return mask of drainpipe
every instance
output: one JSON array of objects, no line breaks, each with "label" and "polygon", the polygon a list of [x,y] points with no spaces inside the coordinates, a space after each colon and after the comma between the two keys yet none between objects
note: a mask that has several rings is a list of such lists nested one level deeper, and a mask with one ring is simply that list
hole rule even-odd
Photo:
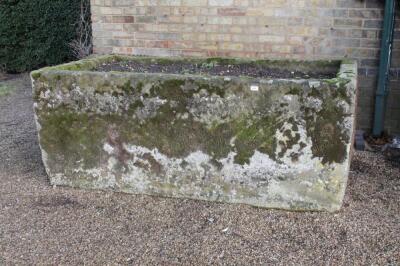
[{"label": "drainpipe", "polygon": [[375,110],[373,132],[373,136],[379,136],[383,133],[384,127],[384,120],[386,105],[386,101],[389,90],[388,83],[392,52],[392,48],[394,31],[396,0],[386,0],[385,3],[384,19],[382,39],[381,44],[380,61],[378,77],[378,84],[376,93],[375,106]]}]

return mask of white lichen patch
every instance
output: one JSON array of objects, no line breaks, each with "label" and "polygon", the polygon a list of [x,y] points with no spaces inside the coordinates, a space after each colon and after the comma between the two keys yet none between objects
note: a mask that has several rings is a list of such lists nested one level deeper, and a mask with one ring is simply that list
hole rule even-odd
[{"label": "white lichen patch", "polygon": [[[295,139],[296,135],[299,139],[290,149],[285,149],[279,144],[276,151],[276,155],[281,154],[280,161],[287,165],[290,165],[294,167],[298,173],[303,171],[306,172],[315,169],[317,169],[320,164],[321,166],[321,159],[314,157],[311,149],[312,145],[312,142],[305,129],[302,123],[300,123],[297,125],[297,130],[293,132],[293,125],[289,123],[285,122],[282,128],[276,131],[275,135],[278,143],[281,141],[285,143],[289,142],[291,140],[283,133],[287,130],[291,132],[291,137]],[[294,162],[292,155],[297,154],[296,159]],[[300,143],[304,143],[303,147]]]},{"label": "white lichen patch", "polygon": [[42,108],[41,104],[46,103],[48,108],[55,109],[61,106],[67,106],[78,113],[87,113],[91,112],[99,114],[121,114],[123,111],[128,110],[131,102],[135,100],[128,96],[120,95],[115,96],[107,92],[102,93],[98,93],[94,87],[88,87],[83,90],[78,84],[72,84],[70,91],[65,91],[60,88],[53,90],[49,89],[41,92],[39,97],[45,101],[36,103],[38,104],[37,108],[41,109]]},{"label": "white lichen patch", "polygon": [[159,97],[153,97],[151,98],[141,99],[141,104],[142,102],[143,107],[139,108],[136,109],[135,114],[138,119],[142,121],[157,116],[158,112],[157,112],[160,107],[168,102],[168,101],[164,99],[160,99]]},{"label": "white lichen patch", "polygon": [[[145,193],[160,189],[160,193],[167,193],[171,195],[188,195],[192,197],[203,197],[204,191],[209,191],[213,197],[225,198],[233,202],[257,202],[260,207],[263,199],[267,202],[280,199],[286,202],[297,201],[312,201],[316,204],[310,195],[314,195],[320,187],[333,186],[337,189],[336,179],[323,180],[319,178],[309,178],[313,176],[318,176],[318,172],[324,167],[318,158],[311,158],[311,150],[305,150],[300,160],[307,163],[291,164],[288,157],[283,157],[283,162],[279,163],[259,151],[255,151],[248,164],[240,165],[233,162],[236,154],[232,152],[225,158],[218,160],[219,167],[212,163],[212,157],[201,151],[194,152],[183,158],[171,158],[161,153],[156,149],[150,149],[136,145],[124,144],[125,149],[131,154],[133,159],[127,163],[127,170],[123,175],[118,186],[126,190],[137,193]],[[165,170],[159,176],[150,170],[151,162],[145,159],[146,155],[154,159]],[[117,159],[110,157],[107,177],[113,174],[113,167],[116,163]],[[254,196],[247,198],[240,193],[244,188],[254,191]],[[336,175],[342,171],[340,165],[336,165],[331,168],[336,169],[331,175]],[[148,168],[138,167],[138,162],[142,165],[150,166]],[[91,170],[96,176],[99,174]],[[324,193],[325,189],[319,192]],[[300,185],[294,187],[296,183]],[[225,190],[229,186],[229,191]],[[107,184],[106,186],[115,184]]]},{"label": "white lichen patch", "polygon": [[318,112],[322,110],[322,105],[323,103],[321,99],[311,96],[309,96],[304,103],[303,103],[305,107],[313,109]]},{"label": "white lichen patch", "polygon": [[107,153],[111,155],[112,154],[114,153],[114,147],[112,147],[109,143],[105,143],[103,146],[103,148]]},{"label": "white lichen patch", "polygon": [[85,169],[81,167],[73,169],[70,173],[51,173],[51,184],[54,185],[68,186],[77,187],[88,188],[103,189],[114,188],[119,185],[116,180],[116,175],[106,167],[95,168],[89,169]]},{"label": "white lichen patch", "polygon": [[217,125],[226,122],[231,121],[236,118],[247,113],[249,109],[247,102],[236,95],[231,94],[224,97],[223,98],[215,94],[209,95],[201,95],[199,92],[198,94],[194,94],[188,106],[188,111],[193,117],[194,121],[199,122],[205,124],[209,127]]}]

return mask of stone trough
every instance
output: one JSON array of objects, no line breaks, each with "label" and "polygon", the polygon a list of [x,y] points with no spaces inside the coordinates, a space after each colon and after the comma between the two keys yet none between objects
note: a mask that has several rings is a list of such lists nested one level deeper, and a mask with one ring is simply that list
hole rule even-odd
[{"label": "stone trough", "polygon": [[[348,176],[354,127],[357,71],[356,62],[347,60],[303,62],[210,58],[206,59],[174,58],[126,57],[110,55],[93,58],[58,66],[45,68],[31,73],[34,96],[34,108],[43,160],[51,184],[92,189],[109,189],[122,192],[247,204],[262,207],[296,210],[321,210],[334,211],[340,208],[345,191]],[[242,68],[244,75],[237,74]]]}]

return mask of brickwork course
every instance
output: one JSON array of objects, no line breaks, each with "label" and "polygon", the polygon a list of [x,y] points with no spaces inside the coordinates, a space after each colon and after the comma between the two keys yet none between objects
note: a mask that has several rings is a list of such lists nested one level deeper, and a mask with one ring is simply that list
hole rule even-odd
[{"label": "brickwork course", "polygon": [[[359,91],[357,121],[358,128],[369,131],[373,124],[374,103],[377,80],[380,46],[380,38],[382,31],[384,0],[202,0],[91,0],[93,26],[94,52],[100,54],[114,53],[118,54],[164,56],[238,57],[300,59],[355,58],[359,63]],[[400,134],[400,15],[398,7],[392,65],[390,76],[390,92],[386,111],[385,128],[388,133]]]}]

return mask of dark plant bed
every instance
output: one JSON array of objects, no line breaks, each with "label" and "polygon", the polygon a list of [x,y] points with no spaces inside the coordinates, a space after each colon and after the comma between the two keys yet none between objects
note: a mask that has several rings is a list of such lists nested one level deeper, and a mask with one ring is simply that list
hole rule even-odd
[{"label": "dark plant bed", "polygon": [[96,71],[102,71],[106,72],[113,71],[124,72],[147,73],[185,74],[194,74],[222,76],[246,76],[256,78],[293,78],[298,79],[302,78],[325,79],[330,79],[336,77],[340,62],[338,61],[329,64],[325,61],[319,62],[322,67],[321,70],[318,66],[318,62],[313,62],[315,68],[302,68],[288,69],[282,62],[262,60],[245,62],[239,60],[231,59],[211,58],[206,60],[198,60],[194,59],[188,60],[172,60],[161,62],[158,60],[145,60],[147,59],[128,61],[130,60],[115,60],[101,64],[94,69]]}]

